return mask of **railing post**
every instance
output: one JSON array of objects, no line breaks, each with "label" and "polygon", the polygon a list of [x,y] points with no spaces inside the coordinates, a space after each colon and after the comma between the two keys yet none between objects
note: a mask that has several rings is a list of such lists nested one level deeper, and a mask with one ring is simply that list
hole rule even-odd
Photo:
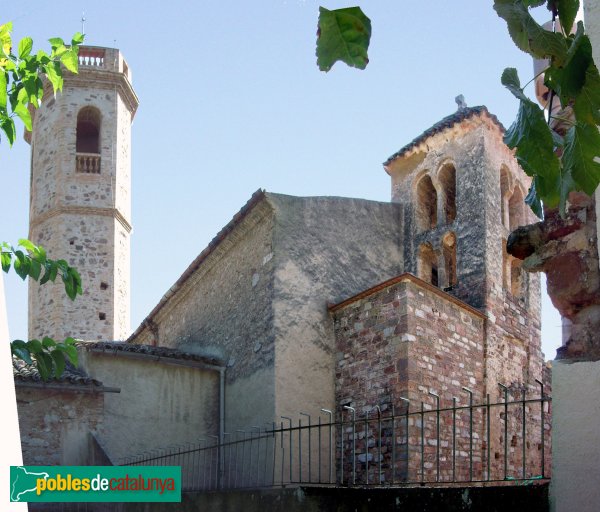
[{"label": "railing post", "polygon": [[545,479],[545,428],[544,424],[545,420],[544,401],[544,385],[542,381],[535,379],[536,382],[540,385],[541,391],[540,405],[541,407],[541,477]]},{"label": "railing post", "polygon": [[508,432],[508,401],[507,403],[508,395],[508,389],[504,384],[498,383],[499,387],[503,388],[504,394],[504,480],[507,480],[508,476],[508,438],[507,440]]},{"label": "railing post", "polygon": [[461,388],[469,394],[469,481],[472,482],[473,480],[473,392],[469,388],[463,387]]},{"label": "railing post", "polygon": [[327,413],[329,416],[329,483],[334,483],[333,480],[333,437],[332,432],[333,414],[331,410],[321,408],[321,411]]},{"label": "railing post", "polygon": [[436,460],[436,482],[439,482],[440,474],[440,397],[436,393],[429,391],[429,395],[430,395],[436,398]]},{"label": "railing post", "polygon": [[453,397],[452,400],[453,405],[452,408],[452,481],[455,482],[456,480],[456,409],[457,397]]},{"label": "railing post", "polygon": [[289,421],[289,446],[290,472],[289,470],[290,478],[290,484],[292,483],[293,479],[293,456],[292,429],[292,418],[285,416],[281,416],[281,418]]},{"label": "railing post", "polygon": [[[311,417],[310,415],[306,413],[300,412],[299,414],[307,417],[308,419],[308,482],[312,484],[311,457],[311,430],[312,432],[311,425]],[[302,434],[302,432],[300,432],[300,437]]]},{"label": "railing post", "polygon": [[344,406],[344,408],[352,412],[352,484],[355,485],[356,483],[356,412],[355,408],[348,406]]},{"label": "railing post", "polygon": [[406,482],[410,481],[409,476],[410,472],[409,457],[409,418],[410,400],[400,396],[400,400],[406,403],[405,417],[406,439],[405,445],[406,467]]}]

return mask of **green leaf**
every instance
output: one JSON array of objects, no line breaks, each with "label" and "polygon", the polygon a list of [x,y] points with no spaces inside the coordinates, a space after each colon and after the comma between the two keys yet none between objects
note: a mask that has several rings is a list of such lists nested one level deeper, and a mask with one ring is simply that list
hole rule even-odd
[{"label": "green leaf", "polygon": [[24,37],[19,43],[18,50],[18,54],[20,59],[23,59],[28,56],[31,52],[33,45],[33,40],[29,37]]},{"label": "green leaf", "polygon": [[581,91],[586,81],[586,72],[590,64],[593,63],[592,54],[592,47],[588,36],[584,34],[583,24],[579,22],[577,32],[568,51],[566,60],[562,66],[551,65],[545,73],[545,84],[559,95],[561,103],[564,109]]},{"label": "green leaf", "polygon": [[527,53],[539,59],[548,58],[554,58],[559,65],[565,60],[568,48],[567,45],[567,40],[561,33],[554,33],[545,29],[535,21],[529,12],[527,5],[521,1],[517,0],[494,0],[494,8],[499,16],[507,22],[509,33],[517,47]]},{"label": "green leaf", "polygon": [[31,259],[30,261],[29,276],[30,277],[36,281],[38,280],[41,272],[41,266],[39,262],[35,260]]},{"label": "green leaf", "polygon": [[562,159],[565,172],[570,174],[578,187],[588,195],[592,195],[600,182],[600,164],[594,160],[600,156],[600,133],[595,125],[583,124],[577,124],[569,129],[565,137],[565,144]]},{"label": "green leaf", "polygon": [[64,80],[63,80],[60,66],[59,62],[54,61],[49,63],[45,68],[46,75],[52,85],[54,93],[62,91]]},{"label": "green leaf", "polygon": [[64,372],[66,365],[64,354],[59,350],[53,350],[50,354],[54,362],[54,374],[57,379],[61,377]]},{"label": "green leaf", "polygon": [[2,268],[3,272],[8,272],[11,266],[12,260],[12,256],[10,252],[8,252],[4,251],[0,253],[0,261]]},{"label": "green leaf", "polygon": [[78,363],[78,356],[76,347],[70,344],[67,344],[65,340],[65,343],[57,345],[56,349],[62,351],[68,358],[71,363],[76,367]]},{"label": "green leaf", "polygon": [[71,44],[74,46],[76,46],[82,44],[84,41],[84,34],[77,32],[72,38]]},{"label": "green leaf", "polygon": [[43,352],[43,348],[42,344],[39,340],[35,339],[29,341],[26,343],[28,349],[31,354],[37,354]]},{"label": "green leaf", "polygon": [[546,122],[543,111],[530,100],[521,100],[517,118],[505,134],[504,141],[511,149],[516,148],[515,156],[522,168],[529,176],[536,177],[536,193],[544,202],[550,208],[558,206],[559,200],[560,162],[554,151],[554,141],[550,130]]},{"label": "green leaf", "polygon": [[529,191],[525,199],[525,203],[529,205],[531,209],[538,218],[543,219],[543,209],[541,201],[537,193],[535,184],[536,182],[536,177],[532,181]]},{"label": "green leaf", "polygon": [[33,362],[30,356],[30,352],[26,342],[22,340],[14,340],[11,344],[11,353],[27,363],[30,364]]},{"label": "green leaf", "polygon": [[30,240],[26,239],[19,239],[18,242],[19,245],[24,248],[28,251],[30,252],[34,252],[36,250],[36,246]]},{"label": "green leaf", "polygon": [[1,120],[0,123],[0,129],[4,132],[6,136],[10,146],[12,146],[15,140],[16,136],[16,130],[14,122],[12,118],[8,117]]},{"label": "green leaf", "polygon": [[29,274],[30,268],[30,260],[27,256],[26,258],[21,251],[15,251],[15,256],[17,256],[14,262],[14,269],[18,276],[23,280],[27,278]]},{"label": "green leaf", "polygon": [[78,73],[78,55],[74,50],[70,50],[61,55],[61,60],[62,63],[67,69],[73,73]]},{"label": "green leaf", "polygon": [[64,46],[64,42],[63,39],[57,37],[55,38],[51,38],[48,40],[50,43],[53,49],[57,47]]},{"label": "green leaf", "polygon": [[371,34],[371,24],[370,20],[359,7],[344,8],[335,10],[330,10],[320,7],[318,26],[316,56],[317,54],[317,63],[321,71],[329,71],[336,61],[341,61],[352,67],[364,69],[368,63],[368,50]]},{"label": "green leaf", "polygon": [[43,381],[47,381],[51,377],[53,365],[53,361],[52,357],[48,354],[44,352],[41,352],[34,355],[37,364],[37,368]]},{"label": "green leaf", "polygon": [[47,349],[50,348],[55,347],[56,345],[56,343],[52,338],[48,337],[44,337],[42,341],[42,346]]},{"label": "green leaf", "polygon": [[569,34],[573,25],[573,24],[578,12],[580,4],[579,0],[555,0],[558,8],[558,15],[563,29],[565,34]]},{"label": "green leaf", "polygon": [[592,61],[588,67],[585,74],[585,82],[579,93],[574,101],[573,109],[577,121],[592,124],[600,124],[600,75],[597,68]]},{"label": "green leaf", "polygon": [[18,103],[13,110],[15,114],[19,117],[25,126],[26,129],[31,132],[32,130],[32,121],[30,113],[27,107],[23,103]]},{"label": "green leaf", "polygon": [[501,82],[517,99],[526,100],[528,99],[523,92],[521,88],[517,70],[514,68],[505,68],[502,74],[501,78]]},{"label": "green leaf", "polygon": [[6,109],[7,103],[7,74],[0,67],[0,110]]}]

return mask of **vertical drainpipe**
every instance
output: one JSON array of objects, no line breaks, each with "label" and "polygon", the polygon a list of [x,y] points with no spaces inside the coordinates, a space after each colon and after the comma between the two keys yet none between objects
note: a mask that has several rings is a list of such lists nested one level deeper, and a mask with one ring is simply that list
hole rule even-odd
[{"label": "vertical drainpipe", "polygon": [[225,416],[225,375],[226,367],[219,367],[219,377],[220,381],[219,386],[219,444],[219,478],[218,487],[223,488],[224,462],[224,450],[223,446],[224,438]]}]

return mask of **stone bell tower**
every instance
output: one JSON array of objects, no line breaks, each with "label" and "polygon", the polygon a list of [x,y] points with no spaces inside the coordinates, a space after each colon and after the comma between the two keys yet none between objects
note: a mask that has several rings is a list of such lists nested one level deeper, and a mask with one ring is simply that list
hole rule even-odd
[{"label": "stone bell tower", "polygon": [[503,142],[504,128],[485,106],[467,107],[458,96],[459,110],[434,125],[387,160],[384,166],[392,181],[392,201],[403,205],[405,214],[404,234],[406,270],[486,314],[485,374],[489,392],[494,396],[499,390],[497,383],[535,387],[535,379],[542,379],[542,366],[540,320],[540,284],[538,275],[524,272],[520,261],[507,254],[506,243],[509,233],[518,226],[535,222],[535,217],[523,201],[532,182],[519,166],[512,152]]},{"label": "stone bell tower", "polygon": [[117,340],[127,338],[130,329],[131,139],[131,126],[138,104],[138,99],[131,85],[131,73],[119,49],[84,46],[79,51],[79,74],[75,75],[65,71],[63,92],[54,96],[48,83],[41,107],[34,112],[33,130],[25,136],[31,145],[30,240],[45,247],[49,258],[65,260],[80,272],[84,294],[72,302],[66,295],[58,277],[56,283],[42,286],[31,280],[29,286],[29,339],[50,336],[60,340],[70,336],[85,340]]}]

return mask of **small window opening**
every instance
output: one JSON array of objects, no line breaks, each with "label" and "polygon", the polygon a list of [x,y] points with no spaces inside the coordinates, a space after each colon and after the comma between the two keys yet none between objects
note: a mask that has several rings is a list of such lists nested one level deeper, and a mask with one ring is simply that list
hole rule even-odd
[{"label": "small window opening", "polygon": [[100,289],[103,290],[107,290],[108,288],[108,283],[104,282],[101,282],[100,285]]},{"label": "small window opening", "polygon": [[439,286],[439,274],[438,270],[437,257],[431,245],[429,243],[420,245],[417,266],[418,266],[417,270],[418,276],[425,281],[430,283],[435,286]]},{"label": "small window opening", "polygon": [[443,190],[444,196],[444,210],[445,220],[448,225],[456,219],[456,168],[451,164],[446,164],[441,170],[439,174],[439,180]]},{"label": "small window opening", "polygon": [[424,175],[420,180],[417,186],[417,206],[416,210],[417,224],[420,231],[428,230],[436,227],[437,221],[437,193],[434,187],[430,176]]},{"label": "small window opening", "polygon": [[99,320],[106,320],[106,314],[101,312],[100,312],[98,316],[99,316]]},{"label": "small window opening", "polygon": [[447,287],[451,288],[456,285],[458,281],[457,276],[456,249],[456,236],[452,231],[444,236],[442,242],[444,262],[447,282]]},{"label": "small window opening", "polygon": [[76,152],[82,153],[100,154],[100,143],[99,139],[100,129],[100,114],[95,108],[87,107],[79,111],[77,119]]}]

